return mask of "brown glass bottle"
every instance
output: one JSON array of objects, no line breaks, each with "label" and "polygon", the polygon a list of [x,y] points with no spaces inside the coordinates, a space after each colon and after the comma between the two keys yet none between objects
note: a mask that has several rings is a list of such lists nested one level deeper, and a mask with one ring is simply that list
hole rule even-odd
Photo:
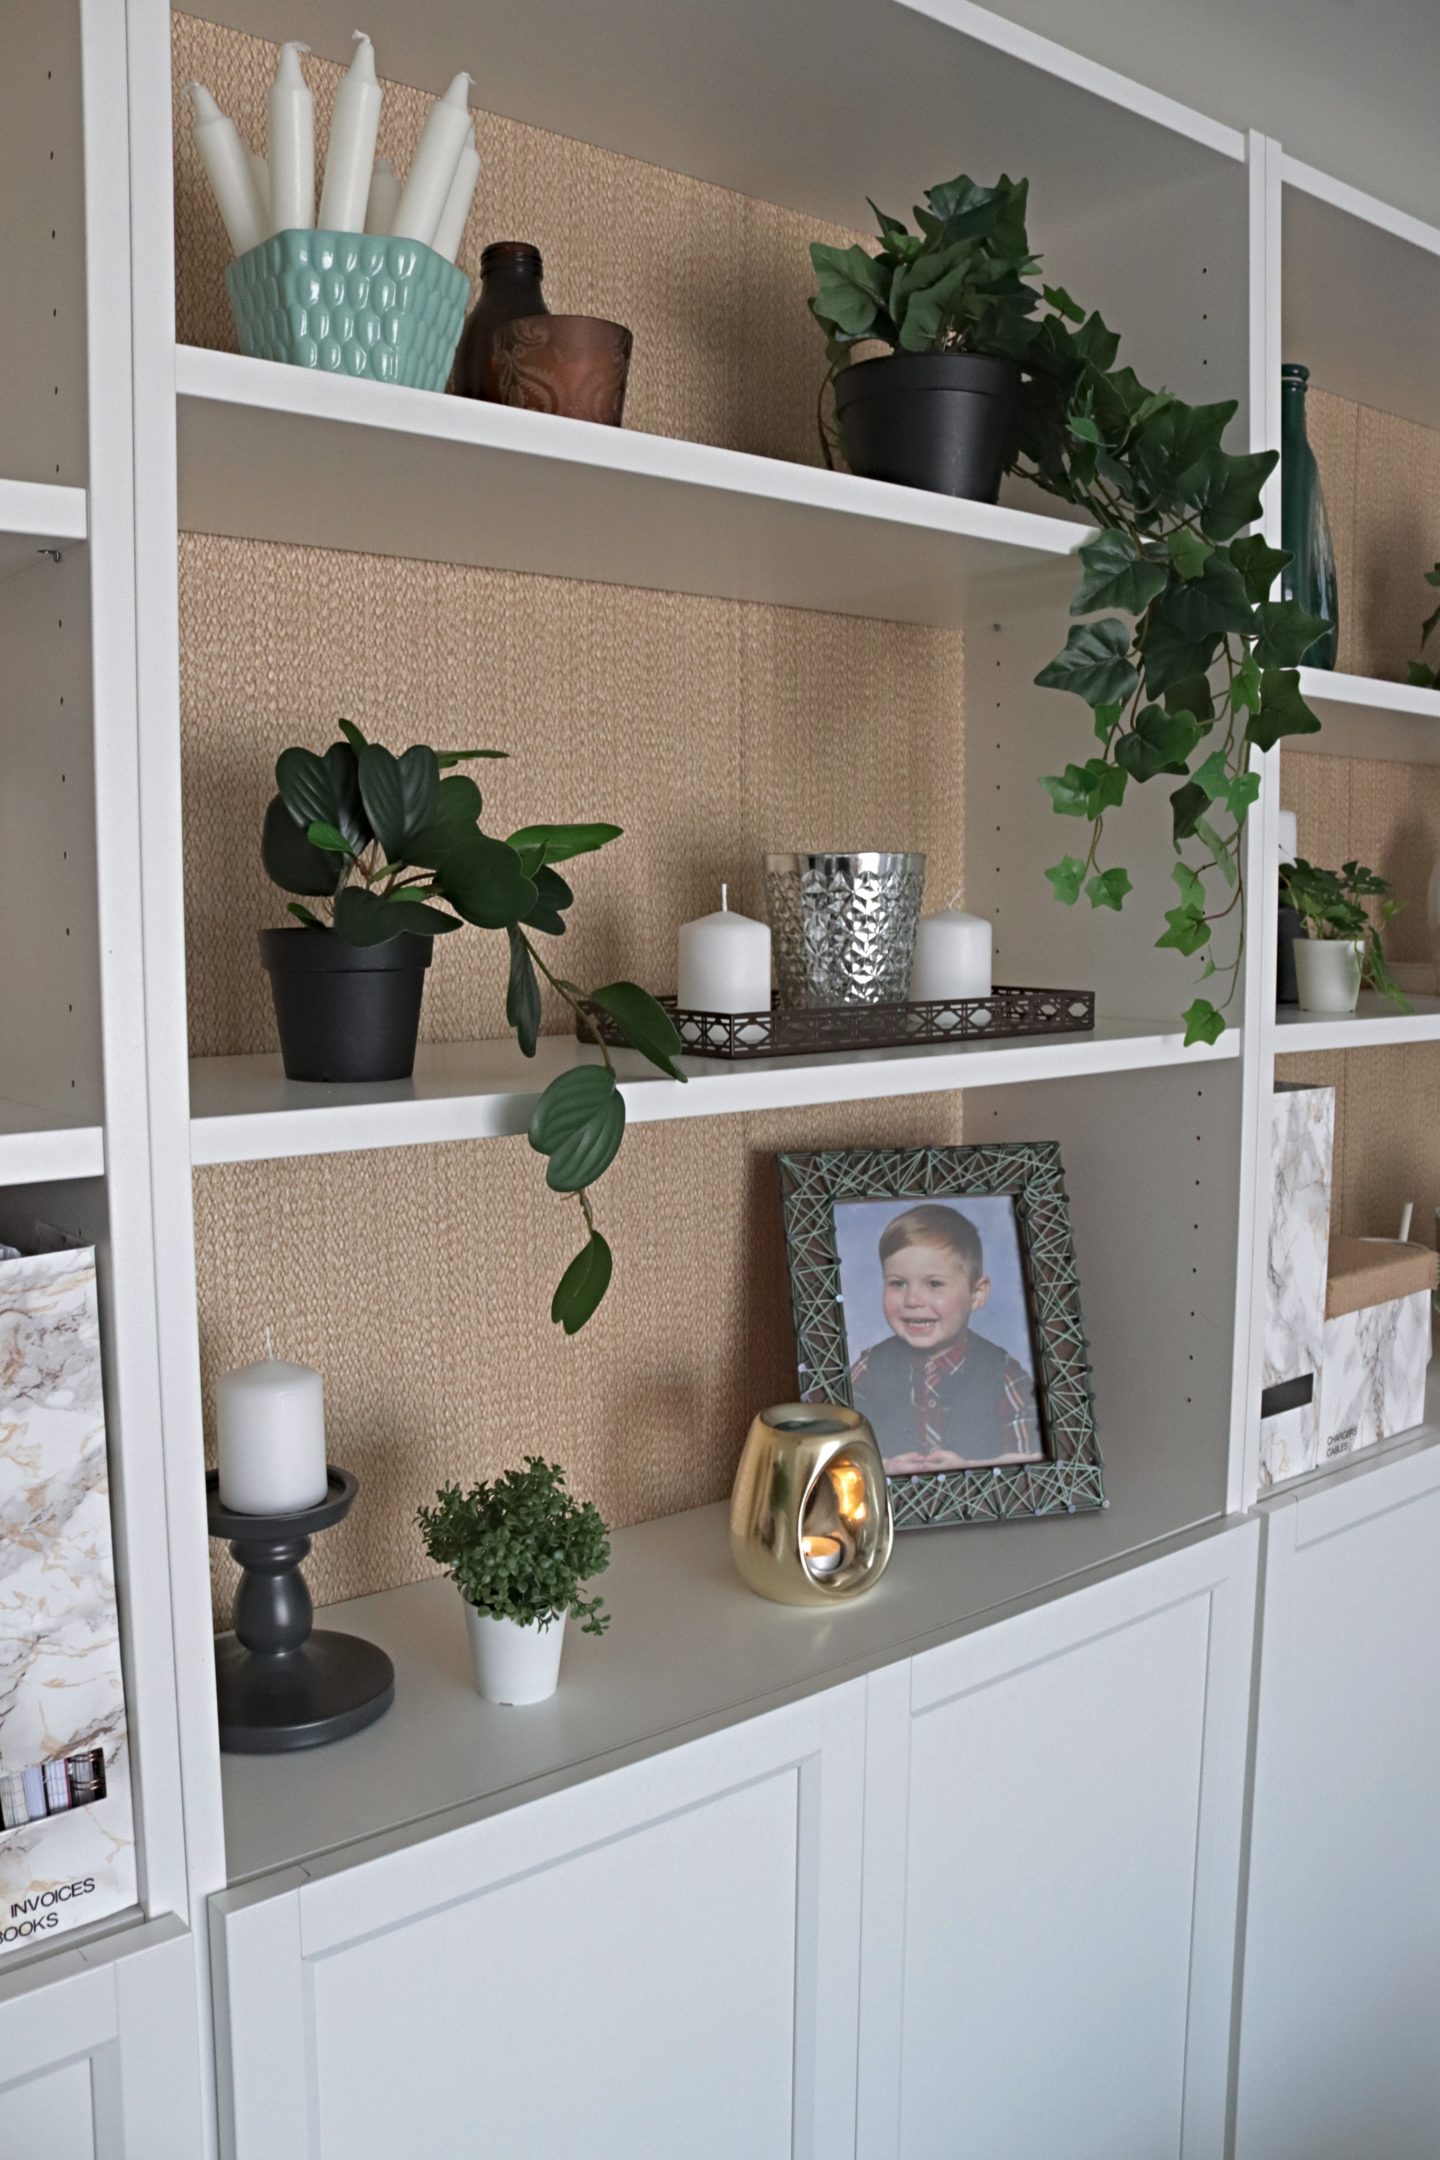
[{"label": "brown glass bottle", "polygon": [[503,241],[487,245],[481,257],[481,291],[462,334],[455,363],[453,387],[458,394],[493,401],[500,399],[492,357],[492,341],[496,329],[513,319],[549,313],[541,288],[543,272],[541,253],[532,243]]}]

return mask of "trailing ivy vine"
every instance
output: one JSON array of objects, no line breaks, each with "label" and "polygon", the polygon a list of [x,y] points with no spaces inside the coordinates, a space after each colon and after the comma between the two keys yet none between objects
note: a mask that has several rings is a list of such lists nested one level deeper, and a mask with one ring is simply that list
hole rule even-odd
[{"label": "trailing ivy vine", "polygon": [[[827,333],[832,372],[852,359],[852,347],[876,338],[899,350],[967,352],[1011,359],[1021,371],[1020,421],[1012,471],[1086,513],[1100,529],[1079,551],[1081,570],[1066,647],[1036,677],[1039,685],[1076,694],[1092,714],[1093,748],[1043,780],[1056,813],[1088,824],[1088,838],[1045,873],[1060,903],[1121,912],[1134,889],[1129,872],[1113,855],[1115,819],[1133,788],[1168,779],[1175,860],[1159,946],[1201,960],[1202,979],[1221,978],[1220,1007],[1232,999],[1244,951],[1243,826],[1260,789],[1251,754],[1320,727],[1300,693],[1299,659],[1325,627],[1294,602],[1269,597],[1287,556],[1244,530],[1256,521],[1277,453],[1230,454],[1222,445],[1236,402],[1193,406],[1118,365],[1119,336],[1060,287],[1038,283],[1027,233],[1028,181],[1003,177],[991,188],[963,177],[928,191],[913,230],[877,209],[880,249],[811,247],[819,287],[810,307]],[[1221,1008],[1202,994],[1185,1011],[1185,1043],[1215,1042],[1226,1026]]]}]

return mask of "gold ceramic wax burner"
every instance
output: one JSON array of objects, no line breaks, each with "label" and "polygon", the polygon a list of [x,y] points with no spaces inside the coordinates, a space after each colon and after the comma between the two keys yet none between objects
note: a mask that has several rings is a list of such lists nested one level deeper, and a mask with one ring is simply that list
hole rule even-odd
[{"label": "gold ceramic wax burner", "polygon": [[778,1602],[819,1607],[861,1595],[877,1582],[891,1556],[893,1526],[883,1464],[869,1424],[857,1411],[840,1405],[793,1403],[770,1407],[756,1416],[749,1431],[731,1496],[730,1546],[738,1572],[752,1591]]}]

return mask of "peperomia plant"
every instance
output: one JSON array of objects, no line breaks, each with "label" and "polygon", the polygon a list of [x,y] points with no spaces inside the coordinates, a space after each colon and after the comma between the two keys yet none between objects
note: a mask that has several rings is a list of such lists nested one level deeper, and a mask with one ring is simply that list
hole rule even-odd
[{"label": "peperomia plant", "polygon": [[[1325,941],[1357,941],[1363,943],[1362,979],[1406,1012],[1410,1005],[1390,975],[1380,933],[1404,904],[1393,899],[1393,888],[1387,880],[1353,860],[1345,863],[1339,873],[1312,865],[1302,858],[1281,867],[1280,900],[1300,913],[1310,938]],[[1365,902],[1378,899],[1379,924],[1374,923]]]},{"label": "peperomia plant", "polygon": [[580,1018],[601,1052],[601,1063],[578,1065],[549,1082],[529,1123],[529,1144],[547,1159],[546,1182],[556,1192],[576,1197],[587,1237],[555,1290],[550,1317],[572,1335],[593,1315],[610,1285],[612,1250],[596,1225],[589,1188],[614,1161],[623,1139],[627,1114],[610,1053],[585,1007],[603,1008],[635,1050],[671,1078],[685,1078],[673,1061],[680,1041],[664,1008],[638,985],[621,980],[584,993],[550,968],[532,940],[535,933],[561,937],[574,893],[554,865],[599,849],[621,835],[618,826],[600,823],[532,825],[500,839],[481,829],[482,797],[474,779],[448,770],[463,762],[507,755],[487,750],[444,752],[419,744],[397,756],[342,719],[342,738],[320,755],[303,747],[286,748],[275,764],[277,792],[265,812],[260,853],[269,877],[294,899],[288,910],[306,928],[363,947],[403,934],[432,936],[453,933],[465,922],[506,934],[510,955],[505,1015],[526,1058],[535,1055],[541,1020],[540,976]]},{"label": "peperomia plant", "polygon": [[[1425,661],[1423,657],[1408,664],[1408,679],[1414,686],[1430,688],[1440,687],[1440,671]],[[1440,606],[1436,606],[1421,626],[1420,647],[1422,656],[1432,634],[1440,620]],[[1440,588],[1440,562],[1424,574],[1425,582],[1433,588]]]},{"label": "peperomia plant", "polygon": [[564,1614],[583,1622],[583,1632],[600,1635],[610,1623],[600,1598],[581,1600],[580,1585],[604,1571],[611,1556],[606,1526],[593,1502],[577,1500],[568,1490],[562,1467],[528,1455],[523,1469],[509,1469],[493,1482],[480,1481],[464,1492],[451,1483],[438,1491],[434,1507],[419,1507],[416,1518],[428,1556],[446,1569],[467,1602],[492,1617],[545,1628]]},{"label": "peperomia plant", "polygon": [[[1012,360],[1022,372],[1017,443],[1010,470],[1087,513],[1100,530],[1080,548],[1081,575],[1065,649],[1036,677],[1039,685],[1075,693],[1091,711],[1095,749],[1044,780],[1055,812],[1090,825],[1084,854],[1067,854],[1046,873],[1059,902],[1120,911],[1133,888],[1127,869],[1109,859],[1107,823],[1134,787],[1170,779],[1175,892],[1156,946],[1202,957],[1204,979],[1223,971],[1229,1005],[1244,951],[1243,827],[1260,785],[1251,754],[1320,727],[1300,693],[1298,662],[1323,627],[1296,603],[1268,597],[1287,556],[1244,530],[1256,520],[1277,452],[1232,455],[1222,447],[1235,402],[1193,406],[1116,365],[1120,338],[1062,288],[1037,284],[1026,228],[1028,182],[1004,177],[992,188],[963,177],[929,191],[914,213],[917,232],[879,210],[879,250],[811,246],[819,287],[810,307],[827,333],[832,372],[858,343],[876,339],[909,351],[963,351]],[[1197,995],[1184,1015],[1186,1043],[1216,1041],[1226,1023],[1211,998]],[[1215,959],[1216,930],[1231,924],[1226,958]]]}]

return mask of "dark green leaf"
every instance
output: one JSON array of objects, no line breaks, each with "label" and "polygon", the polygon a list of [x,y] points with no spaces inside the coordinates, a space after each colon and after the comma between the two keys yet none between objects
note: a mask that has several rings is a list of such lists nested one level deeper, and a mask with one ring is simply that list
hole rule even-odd
[{"label": "dark green leaf", "polygon": [[325,754],[324,762],[333,787],[337,813],[335,821],[356,854],[362,853],[374,836],[362,804],[358,779],[358,759],[349,741],[330,745]]},{"label": "dark green leaf", "polygon": [[1057,899],[1066,905],[1073,905],[1077,902],[1085,874],[1085,864],[1078,858],[1066,855],[1058,864],[1046,870],[1045,875],[1051,884]]},{"label": "dark green leaf", "polygon": [[1139,678],[1130,658],[1131,627],[1117,617],[1071,627],[1065,649],[1036,676],[1037,685],[1073,692],[1092,707],[1111,702],[1125,703],[1134,692]]},{"label": "dark green leaf", "polygon": [[1255,610],[1260,632],[1254,647],[1255,660],[1262,670],[1299,667],[1311,646],[1325,633],[1326,625],[1293,600],[1260,602]]},{"label": "dark green leaf", "polygon": [[316,821],[339,828],[340,810],[331,774],[323,758],[303,747],[291,747],[282,752],[276,763],[276,784],[284,806],[301,831]]},{"label": "dark green leaf", "polygon": [[351,720],[342,718],[337,723],[341,731],[357,758],[366,746],[366,738],[360,728]]},{"label": "dark green leaf", "polygon": [[591,1001],[606,1011],[619,1026],[627,1041],[653,1064],[671,1077],[683,1081],[686,1077],[673,1062],[681,1047],[680,1039],[672,1020],[656,999],[635,984],[622,980],[593,991]]},{"label": "dark green leaf", "polygon": [[1187,1009],[1183,1016],[1185,1023],[1184,1047],[1190,1047],[1198,1043],[1213,1045],[1225,1031],[1226,1024],[1222,1016],[1208,1000],[1197,997]]},{"label": "dark green leaf", "polygon": [[538,980],[531,956],[521,933],[513,926],[507,930],[510,958],[506,1000],[506,1020],[514,1031],[523,1054],[531,1058],[535,1053],[541,1018],[541,1002]]},{"label": "dark green leaf", "polygon": [[310,910],[298,902],[293,901],[288,904],[287,911],[305,927],[323,931],[329,927]]},{"label": "dark green leaf", "polygon": [[450,918],[423,904],[410,904],[384,899],[360,886],[351,884],[340,893],[335,904],[335,931],[345,942],[357,946],[370,946],[403,934],[424,936],[455,927]]},{"label": "dark green leaf", "polygon": [[1216,451],[1195,501],[1206,533],[1219,542],[1227,540],[1261,518],[1261,491],[1278,461],[1278,452],[1271,451],[1235,456]]},{"label": "dark green leaf", "polygon": [[1422,662],[1410,661],[1407,667],[1407,679],[1410,684],[1417,687],[1434,688],[1440,681],[1440,677],[1435,670]]},{"label": "dark green leaf", "polygon": [[621,836],[623,829],[613,824],[594,822],[582,824],[540,824],[523,828],[509,836],[508,844],[513,848],[544,847],[546,861],[553,864],[599,849]]},{"label": "dark green leaf", "polygon": [[440,781],[432,820],[406,840],[406,861],[417,867],[437,869],[457,847],[462,848],[474,837],[482,805],[480,791],[469,777],[457,776]]},{"label": "dark green leaf", "polygon": [[261,855],[266,873],[276,885],[288,893],[326,897],[334,892],[346,870],[342,861],[312,846],[304,831],[297,825],[279,795],[274,796],[268,806],[262,826]]},{"label": "dark green leaf", "polygon": [[566,1335],[574,1335],[594,1314],[608,1290],[613,1272],[613,1256],[607,1241],[598,1231],[592,1231],[587,1243],[566,1269],[555,1292],[551,1309],[551,1321],[563,1326]]},{"label": "dark green leaf", "polygon": [[[572,904],[574,896],[570,886],[551,868],[542,862],[530,869],[530,853],[521,852],[522,865],[536,886],[537,898],[535,905],[523,919],[526,925],[548,935],[559,936],[565,934],[564,910]],[[543,851],[532,851],[536,855]]]},{"label": "dark green leaf", "polygon": [[1204,790],[1207,800],[1212,802],[1226,795],[1230,782],[1230,775],[1224,750],[1216,750],[1196,769],[1192,776],[1195,783]]},{"label": "dark green leaf", "polygon": [[1231,699],[1235,710],[1258,710],[1261,701],[1262,689],[1261,673],[1255,661],[1253,652],[1249,652],[1234,676],[1231,686]]},{"label": "dark green leaf", "polygon": [[1251,713],[1246,732],[1246,741],[1264,753],[1285,737],[1319,732],[1321,724],[1300,694],[1298,671],[1268,669],[1262,675],[1259,711]]},{"label": "dark green leaf", "polygon": [[1212,547],[1186,526],[1173,528],[1166,536],[1166,547],[1171,561],[1180,577],[1189,581],[1201,575],[1213,551]]},{"label": "dark green leaf", "polygon": [[1087,615],[1103,609],[1119,608],[1132,615],[1140,615],[1149,602],[1165,589],[1168,575],[1162,565],[1145,560],[1130,535],[1116,530],[1104,530],[1080,548],[1079,555],[1083,570],[1081,583],[1069,606],[1071,615]]},{"label": "dark green leaf", "polygon": [[1124,869],[1118,867],[1092,876],[1085,888],[1093,908],[1107,908],[1119,912],[1124,899],[1133,888],[1129,875]]},{"label": "dark green leaf", "polygon": [[1204,791],[1192,782],[1188,782],[1171,794],[1173,837],[1175,846],[1194,836],[1198,820],[1205,812],[1207,801]]},{"label": "dark green leaf", "polygon": [[1138,782],[1145,782],[1162,773],[1185,772],[1191,754],[1203,736],[1203,729],[1189,712],[1168,712],[1159,705],[1149,704],[1140,711],[1133,731],[1122,737],[1115,747],[1115,760]]},{"label": "dark green leaf", "polygon": [[462,762],[478,759],[507,759],[511,753],[502,750],[478,749],[436,752],[437,765],[443,770],[450,768]]},{"label": "dark green leaf", "polygon": [[1044,300],[1072,324],[1081,324],[1084,320],[1084,310],[1063,287],[1044,285],[1042,289]]},{"label": "dark green leaf", "polygon": [[1169,688],[1182,683],[1187,687],[1186,706],[1196,711],[1189,687],[1194,677],[1204,678],[1214,658],[1218,642],[1214,637],[1196,638],[1179,628],[1163,610],[1148,619],[1141,634],[1140,645],[1147,695],[1159,699]]},{"label": "dark green leaf", "polygon": [[447,845],[435,877],[436,892],[468,920],[484,928],[506,928],[524,921],[539,897],[534,882],[525,875],[516,852],[506,844],[479,832],[457,830]]},{"label": "dark green leaf", "polygon": [[433,749],[424,745],[413,745],[401,754],[399,762],[404,810],[406,837],[422,829],[434,819],[439,800],[440,776],[438,759]]},{"label": "dark green leaf", "polygon": [[1229,545],[1229,556],[1243,578],[1249,599],[1255,603],[1266,600],[1278,572],[1292,559],[1284,549],[1271,549],[1261,535],[1252,534],[1233,539]]},{"label": "dark green leaf", "polygon": [[[1068,424],[1069,433],[1077,440],[1098,446],[1103,440],[1100,430],[1094,418],[1082,413],[1071,415]],[[1072,605],[1071,614],[1084,613],[1088,610]],[[1103,602],[1098,604],[1121,604]]]},{"label": "dark green leaf", "polygon": [[1124,771],[1102,759],[1091,759],[1083,765],[1068,764],[1063,775],[1046,777],[1042,780],[1057,814],[1095,819],[1108,808],[1117,807],[1123,799],[1128,777]]},{"label": "dark green leaf", "polygon": [[886,267],[859,244],[844,249],[812,242],[810,252],[818,287],[811,304],[812,312],[827,329],[852,341],[883,333],[879,326],[887,322],[888,273]]},{"label": "dark green leaf", "polygon": [[369,743],[359,756],[358,765],[361,796],[366,815],[389,860],[403,859],[406,828],[404,792],[398,759],[386,747]]},{"label": "dark green leaf", "polygon": [[[432,932],[438,934],[456,931],[464,927],[459,919],[430,905],[430,888],[404,887],[379,896],[389,904],[397,904],[406,908],[412,918],[405,923],[406,930]],[[423,923],[414,919],[417,914],[424,918]]]},{"label": "dark green leaf", "polygon": [[1252,610],[1241,575],[1226,556],[1215,553],[1211,557],[1200,577],[1174,583],[1162,604],[1161,613],[1165,621],[1185,638],[1197,644],[1227,636],[1247,634],[1252,625]]},{"label": "dark green leaf", "polygon": [[528,1135],[532,1148],[549,1158],[545,1182],[555,1191],[575,1192],[595,1181],[612,1162],[624,1138],[625,1108],[611,1071],[605,1065],[583,1065],[561,1074],[547,1086],[532,1116]]}]

